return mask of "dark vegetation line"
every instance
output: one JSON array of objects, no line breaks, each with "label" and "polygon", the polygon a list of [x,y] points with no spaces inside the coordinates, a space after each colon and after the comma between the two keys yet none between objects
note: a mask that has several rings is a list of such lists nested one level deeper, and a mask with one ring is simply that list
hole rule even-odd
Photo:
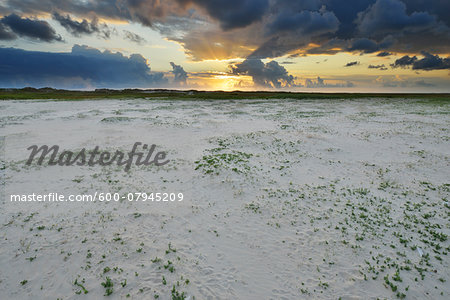
[{"label": "dark vegetation line", "polygon": [[64,90],[49,88],[26,88],[19,89],[10,89],[4,88],[0,89],[0,100],[40,99],[73,100],[80,99],[102,99],[131,98],[166,98],[212,100],[217,99],[342,99],[365,98],[402,98],[425,99],[431,99],[443,101],[450,101],[450,93],[349,93],[316,93],[268,91],[207,91],[187,90],[183,91],[179,90],[153,89],[125,89],[121,90],[105,89],[97,89],[93,91],[68,90]]}]

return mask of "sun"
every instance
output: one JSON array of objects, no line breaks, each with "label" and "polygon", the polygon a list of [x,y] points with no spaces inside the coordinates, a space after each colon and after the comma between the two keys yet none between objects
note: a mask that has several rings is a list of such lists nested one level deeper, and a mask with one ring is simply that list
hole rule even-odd
[{"label": "sun", "polygon": [[251,77],[245,76],[238,76],[226,73],[215,75],[210,79],[210,85],[212,89],[217,90],[222,90],[229,91],[239,89],[247,89],[252,87],[253,83]]}]

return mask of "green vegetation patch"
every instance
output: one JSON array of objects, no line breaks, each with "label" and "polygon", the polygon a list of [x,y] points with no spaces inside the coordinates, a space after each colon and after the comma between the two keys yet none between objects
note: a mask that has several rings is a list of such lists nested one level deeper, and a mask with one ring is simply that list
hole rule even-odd
[{"label": "green vegetation patch", "polygon": [[205,155],[199,160],[194,162],[196,165],[195,170],[201,170],[205,174],[210,174],[212,173],[219,174],[220,170],[225,170],[227,169],[237,173],[244,173],[249,172],[251,168],[249,164],[249,159],[254,155],[239,151],[231,151],[231,153],[216,153]]}]

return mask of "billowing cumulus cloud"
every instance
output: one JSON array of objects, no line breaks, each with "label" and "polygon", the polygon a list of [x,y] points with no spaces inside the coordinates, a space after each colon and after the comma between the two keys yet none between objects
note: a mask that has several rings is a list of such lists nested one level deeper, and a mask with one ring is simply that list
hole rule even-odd
[{"label": "billowing cumulus cloud", "polygon": [[248,59],[240,63],[230,66],[231,70],[234,75],[246,75],[251,76],[253,81],[255,85],[263,87],[271,87],[276,88],[293,86],[294,82],[294,77],[288,73],[284,67],[279,65],[276,61],[272,61],[265,63],[258,59]]},{"label": "billowing cumulus cloud", "polygon": [[0,19],[0,39],[14,39],[16,35],[29,38],[43,41],[48,42],[59,41],[63,41],[60,35],[56,34],[56,31],[50,26],[48,22],[36,19],[23,18],[15,14],[11,14]]},{"label": "billowing cumulus cloud", "polygon": [[0,85],[4,87],[22,87],[26,86],[41,87],[49,86],[61,88],[100,88],[113,87],[117,88],[136,87],[144,88],[166,84],[167,82],[162,73],[152,73],[145,58],[138,54],[133,54],[127,58],[119,52],[115,53],[108,51],[102,52],[96,49],[83,46],[75,45],[70,53],[53,53],[28,51],[12,48],[0,48]]},{"label": "billowing cumulus cloud", "polygon": [[109,27],[105,24],[99,24],[98,20],[95,16],[91,22],[87,21],[89,20],[84,19],[80,21],[73,20],[69,15],[61,15],[56,12],[53,14],[53,18],[57,21],[69,32],[74,36],[79,37],[82,35],[90,35],[95,33],[104,38],[109,38],[111,33]]},{"label": "billowing cumulus cloud", "polygon": [[188,76],[187,72],[183,69],[183,67],[172,62],[170,62],[170,64],[172,67],[172,72],[174,75],[174,82],[175,84],[186,85],[186,81],[188,77]]},{"label": "billowing cumulus cloud", "polygon": [[401,67],[403,68],[412,66],[412,70],[422,70],[429,71],[433,70],[450,69],[450,57],[444,58],[440,57],[437,55],[433,55],[429,53],[424,51],[422,52],[423,58],[419,59],[415,56],[411,57],[407,55],[401,58],[396,60],[391,66],[394,68]]}]

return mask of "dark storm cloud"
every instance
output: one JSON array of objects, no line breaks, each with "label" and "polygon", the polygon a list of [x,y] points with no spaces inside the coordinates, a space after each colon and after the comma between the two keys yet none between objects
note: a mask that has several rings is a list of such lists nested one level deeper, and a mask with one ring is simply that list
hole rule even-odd
[{"label": "dark storm cloud", "polygon": [[395,63],[390,65],[394,68],[399,67],[403,67],[401,68],[407,67],[411,65],[416,61],[417,61],[417,57],[416,56],[412,57],[406,55],[398,59],[394,62]]},{"label": "dark storm cloud", "polygon": [[98,20],[95,16],[91,22],[87,21],[89,20],[84,19],[80,22],[72,19],[69,15],[62,15],[56,12],[53,14],[53,18],[57,21],[69,32],[74,36],[79,37],[82,35],[88,35],[96,33],[105,38],[110,38],[110,31],[109,27],[105,24],[99,24]]},{"label": "dark storm cloud", "polygon": [[425,11],[430,13],[430,14],[438,16],[440,20],[441,20],[448,26],[450,26],[450,14],[448,13],[450,10],[450,1],[436,0],[407,0],[403,2],[407,5],[407,14],[411,14],[415,12],[421,12]]},{"label": "dark storm cloud", "polygon": [[[0,19],[0,21],[2,24],[2,28],[0,28],[0,35],[5,37],[5,32],[7,33],[6,36],[10,39],[14,39],[14,34],[17,35],[30,38],[47,42],[62,41],[61,35],[56,34],[56,31],[45,21],[39,20],[37,19],[23,18],[15,14],[11,14]],[[5,27],[9,27],[10,31],[5,31]]]},{"label": "dark storm cloud", "polygon": [[258,59],[248,59],[240,63],[230,66],[233,74],[236,75],[246,75],[251,76],[254,83],[256,85],[264,87],[272,87],[276,88],[293,86],[294,82],[294,77],[288,74],[287,70],[282,66],[279,65],[276,61],[272,61],[265,63]]},{"label": "dark storm cloud", "polygon": [[116,88],[135,87],[148,87],[168,83],[161,73],[152,73],[145,58],[138,54],[133,54],[129,57],[124,56],[120,53],[114,53],[107,51],[102,52],[98,50],[84,46],[75,45],[70,53],[56,53],[28,51],[12,48],[0,48],[0,85],[4,87],[20,87],[29,86],[40,87],[49,86],[57,88],[103,88],[112,87]]},{"label": "dark storm cloud", "polygon": [[379,50],[379,48],[378,44],[374,41],[367,38],[361,38],[359,39],[355,39],[352,43],[350,47],[347,49],[350,51],[360,51],[366,53],[370,53],[375,52]]},{"label": "dark storm cloud", "polygon": [[183,67],[172,62],[170,62],[170,64],[172,67],[172,72],[174,75],[174,83],[179,84],[186,85],[186,81],[188,77],[188,75],[183,68]]},{"label": "dark storm cloud", "polygon": [[347,49],[348,51],[352,52],[371,53],[382,50],[382,49],[386,49],[390,47],[395,43],[395,39],[390,35],[389,35],[384,38],[379,43],[371,39],[365,38],[359,38],[350,40],[351,44]]},{"label": "dark storm cloud", "polygon": [[271,57],[278,57],[297,49],[307,45],[314,38],[322,35],[331,34],[337,31],[339,26],[339,21],[336,17],[333,12],[328,11],[323,7],[316,11],[302,10],[304,11],[296,11],[289,7],[282,9],[271,18],[271,22],[266,25],[266,31],[265,35],[268,39],[251,54],[250,57],[260,59]]},{"label": "dark storm cloud", "polygon": [[285,10],[280,13],[272,23],[268,24],[267,27],[270,33],[291,32],[299,31],[303,34],[308,35],[313,35],[318,33],[333,32],[337,30],[339,25],[339,21],[333,13],[328,11],[308,11],[292,12],[292,10]]},{"label": "dark storm cloud", "polygon": [[344,67],[349,67],[359,65],[359,61],[355,61],[347,63]]},{"label": "dark storm cloud", "polygon": [[[180,0],[108,0],[86,1],[56,0],[6,0],[0,10],[3,14],[36,15],[44,13],[51,14],[56,10],[61,16],[72,16],[65,26],[74,32],[89,32],[93,30],[88,23],[73,21],[79,19],[94,20],[92,18],[120,20],[135,22],[154,28],[167,38],[182,44],[187,54],[195,60],[246,57],[259,59],[287,55],[322,54],[334,54],[340,52],[373,53],[407,53],[414,56],[423,51],[438,53],[450,53],[450,1],[434,0],[306,0]],[[16,34],[14,30],[0,28],[0,38],[11,39]]]},{"label": "dark storm cloud", "polygon": [[130,41],[141,45],[145,43],[147,41],[143,37],[135,33],[131,32],[127,30],[123,30],[124,36],[124,38]]},{"label": "dark storm cloud", "polygon": [[[345,6],[340,0],[310,0],[306,1],[274,0],[272,4],[266,27],[268,33],[274,35],[268,38],[252,55],[252,57],[277,57],[305,47],[311,42],[321,46],[306,51],[307,53],[314,54],[334,54],[340,50],[333,50],[332,44],[346,45],[342,48],[345,52],[348,43],[341,39],[354,37],[355,26],[354,21],[358,12],[367,8],[374,1],[352,0],[346,1]],[[330,46],[323,46],[326,44]]]},{"label": "dark storm cloud", "polygon": [[[429,49],[446,52],[450,51],[450,30],[448,26],[449,17],[444,13],[438,11],[432,7],[450,8],[450,4],[442,4],[443,1],[435,0],[427,1],[429,5],[424,5],[423,1],[413,0],[403,2],[399,0],[351,0],[345,1],[345,5],[339,0],[308,0],[308,6],[296,7],[297,1],[278,0],[274,2],[278,6],[273,10],[273,16],[267,20],[278,20],[266,23],[269,28],[275,25],[275,29],[282,29],[275,38],[270,38],[256,51],[261,53],[261,49],[266,49],[266,53],[272,57],[283,55],[294,48],[303,49],[307,44],[306,39],[320,46],[306,51],[311,54],[332,54],[344,51],[370,53],[389,50],[393,52],[404,52],[415,53]],[[338,29],[318,34],[310,34],[296,35],[295,24],[292,15],[300,15],[306,12],[330,12],[338,19]],[[278,35],[289,32],[289,38],[282,39]],[[308,25],[302,24],[301,28],[308,28]]]},{"label": "dark storm cloud", "polygon": [[329,10],[333,12],[340,21],[340,25],[338,30],[336,33],[336,38],[343,39],[350,39],[355,37],[356,26],[354,22],[359,12],[363,11],[369,7],[369,5],[373,4],[376,0],[346,0],[344,4],[342,0],[326,0],[320,1],[321,5],[325,5]]},{"label": "dark storm cloud", "polygon": [[417,60],[413,63],[413,69],[416,70],[427,70],[425,71],[444,69],[450,69],[450,58],[442,58],[437,55],[433,55],[427,52],[421,52],[424,57],[423,59]]},{"label": "dark storm cloud", "polygon": [[419,6],[422,8],[425,6],[419,5],[417,1],[383,0],[377,0],[374,4],[370,6],[365,10],[359,13],[355,22],[357,30],[353,34],[379,41],[386,35],[391,35],[393,39],[389,49],[392,52],[400,52],[417,53],[421,51],[432,49],[441,52],[448,52],[450,43],[450,29],[447,21],[448,17],[444,18],[439,18],[432,7],[439,1],[429,0],[428,9],[418,10]]},{"label": "dark storm cloud", "polygon": [[375,35],[381,35],[398,31],[401,31],[405,29],[412,30],[417,30],[431,27],[431,26],[436,25],[436,18],[428,13],[426,12],[414,12],[408,16],[405,3],[398,0],[377,0],[376,3],[369,7],[366,11],[359,13],[356,22],[358,25],[358,30],[363,34],[374,36]]},{"label": "dark storm cloud", "polygon": [[427,52],[423,51],[421,54],[424,56],[421,60],[416,57],[417,56],[411,57],[407,55],[401,58],[396,60],[391,66],[394,68],[403,67],[403,68],[412,66],[412,70],[422,70],[429,71],[433,70],[450,69],[450,57],[442,58],[437,55],[433,55]]},{"label": "dark storm cloud", "polygon": [[222,28],[226,30],[248,26],[254,22],[261,20],[263,16],[269,7],[269,0],[176,0],[180,3],[185,5],[192,3],[205,9],[211,17],[219,21]]},{"label": "dark storm cloud", "polygon": [[[441,12],[437,15],[437,10],[431,8],[435,5],[450,8],[449,4],[444,4],[438,0],[430,0],[428,5],[424,5],[423,1],[377,0],[349,0],[344,2],[339,0],[293,1],[280,0],[274,1],[266,22],[269,33],[277,33],[263,42],[251,57],[263,58],[281,56],[294,50],[305,48],[309,42],[320,45],[305,52],[311,54],[332,54],[344,51],[367,53],[384,51],[417,53],[428,48],[446,52],[450,51],[450,30],[448,26],[448,16]],[[302,23],[304,15],[308,14],[333,16],[337,19],[336,28],[323,26],[329,30],[315,33],[308,28],[318,28],[309,23]]]}]

